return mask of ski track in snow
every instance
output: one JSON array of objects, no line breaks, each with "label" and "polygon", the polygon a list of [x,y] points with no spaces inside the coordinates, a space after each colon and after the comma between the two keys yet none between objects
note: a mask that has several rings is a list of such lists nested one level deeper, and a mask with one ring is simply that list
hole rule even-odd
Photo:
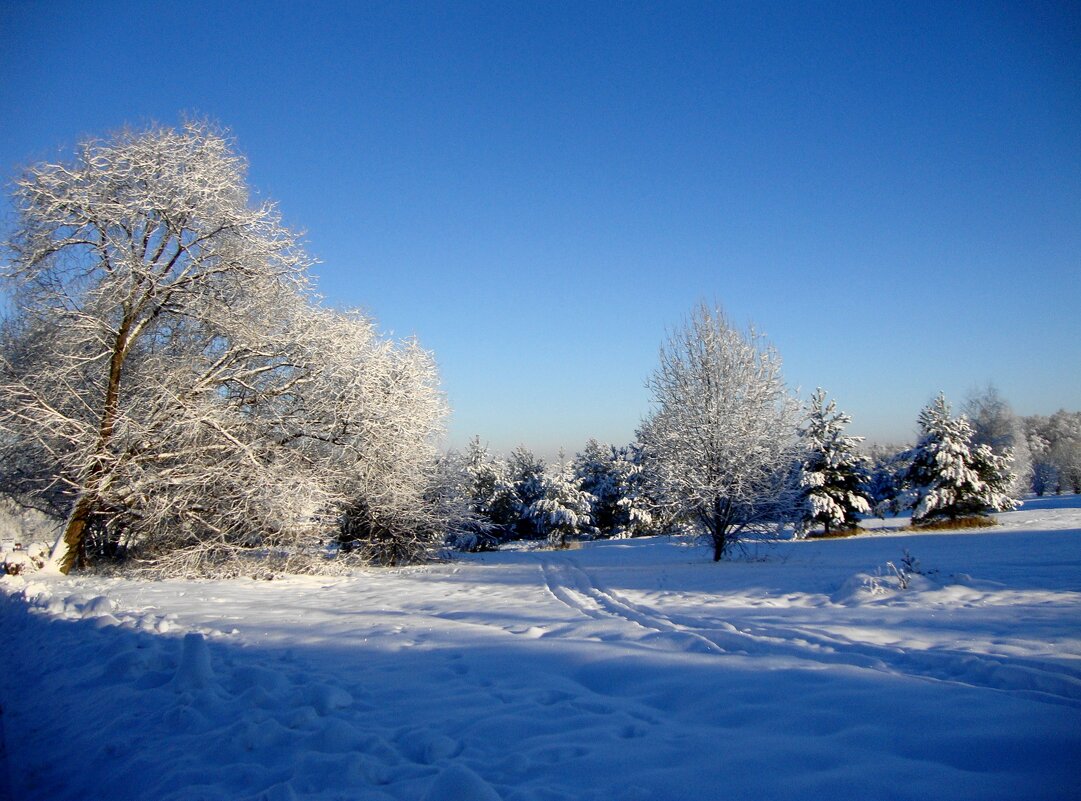
[{"label": "ski track in snow", "polygon": [[[361,572],[352,577],[152,583],[100,578],[10,578],[0,582],[0,617],[11,647],[0,653],[0,692],[11,782],[7,797],[0,775],[0,801],[295,801],[493,801],[676,801],[719,798],[809,801],[851,797],[903,799],[1062,799],[1074,797],[1081,749],[1081,508],[1014,512],[997,532],[946,536],[885,534],[843,541],[790,543],[764,561],[711,565],[704,551],[664,539],[590,544],[577,551],[499,552],[417,569]],[[928,571],[902,592],[879,569],[905,547],[924,559]]]},{"label": "ski track in snow", "polygon": [[914,652],[901,646],[885,646],[827,634],[804,627],[795,628],[775,624],[737,627],[729,622],[707,628],[697,619],[674,615],[665,615],[604,586],[571,557],[544,562],[540,568],[547,591],[562,604],[592,619],[622,621],[649,633],[638,641],[653,647],[720,654],[789,656],[812,662],[876,670],[1018,693],[1081,708],[1081,668],[1049,664],[1045,662],[1012,657],[1009,661],[964,650],[937,649]]}]

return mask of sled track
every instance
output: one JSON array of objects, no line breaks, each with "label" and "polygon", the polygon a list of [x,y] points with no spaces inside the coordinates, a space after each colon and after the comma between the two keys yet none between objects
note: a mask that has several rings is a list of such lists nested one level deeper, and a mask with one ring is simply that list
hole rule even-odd
[{"label": "sled track", "polygon": [[562,603],[588,617],[598,620],[616,620],[630,623],[653,634],[667,635],[679,634],[699,644],[697,649],[720,654],[726,652],[719,644],[703,634],[688,627],[674,622],[658,612],[633,603],[600,585],[581,568],[570,560],[545,563],[541,567],[547,591]]},{"label": "sled track", "polygon": [[1081,670],[1034,659],[1006,657],[943,649],[913,651],[897,646],[875,644],[825,633],[815,628],[770,623],[736,626],[727,622],[713,622],[661,613],[604,586],[570,557],[542,563],[541,570],[546,590],[562,604],[591,619],[633,626],[636,631],[646,633],[635,641],[646,646],[724,655],[796,658],[801,661],[871,670],[1002,691],[1074,707],[1081,707]]}]

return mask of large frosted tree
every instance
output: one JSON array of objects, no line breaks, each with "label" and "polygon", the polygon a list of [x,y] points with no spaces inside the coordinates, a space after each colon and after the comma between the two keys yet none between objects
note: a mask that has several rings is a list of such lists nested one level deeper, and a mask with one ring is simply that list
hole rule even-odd
[{"label": "large frosted tree", "polygon": [[744,334],[732,327],[722,312],[703,305],[697,306],[687,323],[672,332],[661,349],[659,363],[648,384],[652,392],[654,409],[639,432],[649,466],[671,514],[695,520],[710,535],[714,560],[720,560],[744,532],[773,527],[790,517],[794,496],[788,474],[796,454],[798,406],[784,385],[779,355],[752,330]]},{"label": "large frosted tree", "polygon": [[942,393],[918,415],[921,435],[916,447],[909,453],[910,461],[903,477],[904,490],[902,505],[912,509],[913,522],[926,523],[941,518],[953,520],[963,517],[1013,509],[1020,505],[1009,493],[1014,478],[1010,468],[1010,454],[996,455],[987,444],[973,444],[973,428],[964,416],[952,417],[950,406]]},{"label": "large frosted tree", "polygon": [[198,568],[240,548],[293,551],[346,520],[345,540],[386,535],[389,528],[425,540],[433,522],[417,511],[435,454],[430,441],[444,414],[431,357],[414,345],[400,346],[380,339],[366,318],[319,309],[309,288],[308,259],[269,203],[252,203],[245,183],[245,163],[222,133],[193,122],[180,129],[153,128],[84,143],[70,163],[45,163],[30,168],[15,184],[16,228],[7,248],[3,272],[11,303],[3,322],[0,373],[0,488],[64,520],[54,557],[61,570],[137,547],[148,559],[181,550]]}]

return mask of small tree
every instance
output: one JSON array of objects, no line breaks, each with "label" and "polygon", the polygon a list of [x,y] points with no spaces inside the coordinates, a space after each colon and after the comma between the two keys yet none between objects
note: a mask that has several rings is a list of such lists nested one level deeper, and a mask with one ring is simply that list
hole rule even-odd
[{"label": "small tree", "polygon": [[611,536],[620,538],[641,536],[653,533],[657,527],[657,503],[650,493],[641,445],[632,444],[615,451],[612,472],[615,488],[615,511],[612,518]]},{"label": "small tree", "polygon": [[903,490],[902,483],[904,475],[907,470],[910,448],[887,445],[872,445],[869,456],[871,464],[866,485],[867,492],[872,501],[873,512],[882,519],[887,515],[896,515],[900,513],[900,496]]},{"label": "small tree", "polygon": [[1011,468],[1014,475],[1014,482],[1010,489],[1011,495],[1020,496],[1030,489],[1033,478],[1033,463],[1022,421],[1013,412],[1009,404],[992,384],[980,391],[970,394],[962,409],[973,428],[973,445],[987,445],[996,455],[1003,456],[1009,454],[1012,458]]},{"label": "small tree", "polygon": [[1021,504],[1008,494],[1013,481],[1009,455],[998,456],[986,445],[972,446],[973,431],[965,416],[951,417],[951,409],[942,393],[920,412],[921,438],[911,453],[911,460],[904,477],[905,490],[903,506],[913,510],[913,523],[926,523],[942,517],[953,521],[961,517],[984,514],[989,511],[1003,511],[1015,508]]},{"label": "small tree", "polygon": [[600,536],[611,536],[615,523],[620,495],[620,490],[615,472],[615,448],[601,444],[595,439],[590,439],[583,450],[575,456],[574,465],[574,474],[580,481],[582,489],[592,496],[591,518]]},{"label": "small tree", "polygon": [[851,421],[849,416],[836,410],[835,401],[826,402],[826,394],[820,387],[811,398],[811,407],[800,434],[805,450],[800,464],[799,480],[801,503],[796,521],[798,534],[806,533],[813,525],[822,524],[827,536],[833,528],[856,528],[860,515],[871,511],[871,502],[866,489],[868,474],[865,458],[855,450],[863,438],[844,436],[844,426]]},{"label": "small tree", "polygon": [[506,540],[512,535],[520,516],[519,502],[505,462],[490,455],[486,447],[481,445],[479,436],[475,436],[470,442],[464,457],[464,466],[470,499],[470,508],[473,513],[490,525],[492,535],[498,540]]},{"label": "small tree", "polygon": [[572,466],[567,463],[561,453],[559,463],[545,474],[543,496],[534,501],[527,510],[527,515],[533,522],[538,533],[547,539],[551,548],[565,548],[570,538],[593,534],[595,530],[592,525],[591,510],[594,498],[582,488],[582,480],[575,475]]},{"label": "small tree", "polygon": [[781,376],[779,356],[752,330],[745,336],[731,327],[722,312],[700,305],[683,327],[671,333],[660,354],[660,363],[649,382],[655,408],[643,425],[639,435],[656,482],[672,515],[696,520],[711,538],[714,560],[720,560],[742,534],[755,529],[773,529],[789,518],[794,500],[788,473],[796,453],[795,440],[798,406],[788,393]]}]

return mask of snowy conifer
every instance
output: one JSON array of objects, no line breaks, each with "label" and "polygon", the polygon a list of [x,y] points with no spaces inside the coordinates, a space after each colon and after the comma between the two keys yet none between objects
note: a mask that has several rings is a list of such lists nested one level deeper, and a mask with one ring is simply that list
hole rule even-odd
[{"label": "snowy conifer", "polygon": [[884,519],[888,515],[896,515],[900,513],[899,497],[902,491],[903,478],[908,468],[911,448],[905,446],[873,445],[870,450],[870,459],[871,465],[866,485],[867,492],[872,501],[873,512],[879,517]]},{"label": "snowy conifer", "polygon": [[565,547],[570,537],[586,535],[593,533],[591,510],[594,497],[582,489],[582,479],[576,476],[572,466],[563,459],[561,454],[560,463],[544,475],[543,495],[529,507],[528,514],[540,535],[546,537],[551,547]]},{"label": "snowy conifer", "polygon": [[522,539],[531,539],[546,536],[537,527],[535,518],[531,511],[535,503],[543,498],[546,492],[545,469],[545,462],[524,446],[519,445],[511,452],[508,459],[506,481],[512,489],[516,517],[513,536]]},{"label": "snowy conifer", "polygon": [[464,465],[471,497],[470,507],[472,511],[492,525],[495,535],[500,539],[506,539],[516,526],[519,516],[519,502],[513,485],[509,477],[506,463],[489,455],[487,448],[481,445],[478,437],[473,437],[464,456]]},{"label": "snowy conifer", "polygon": [[835,401],[826,401],[826,393],[820,387],[811,399],[811,409],[800,432],[805,449],[801,462],[799,476],[801,502],[796,523],[797,533],[804,534],[817,523],[823,525],[826,533],[838,528],[854,528],[858,523],[859,515],[868,513],[872,506],[865,487],[868,475],[865,458],[855,450],[863,438],[844,436],[844,427],[850,420],[849,416],[836,410]]},{"label": "snowy conifer", "polygon": [[950,407],[942,393],[920,412],[921,437],[916,447],[910,452],[911,461],[904,478],[905,488],[902,506],[913,509],[912,520],[917,523],[924,523],[939,518],[955,519],[970,515],[982,515],[989,511],[1004,511],[1013,509],[1021,504],[1008,493],[1014,477],[1010,469],[1010,455],[998,456],[986,445],[972,446],[973,430],[965,416],[951,418]]},{"label": "snowy conifer", "polygon": [[642,447],[635,443],[617,450],[613,464],[613,473],[616,490],[616,511],[613,517],[612,536],[618,538],[642,536],[652,533],[657,529],[657,503],[650,493],[643,463]]}]

